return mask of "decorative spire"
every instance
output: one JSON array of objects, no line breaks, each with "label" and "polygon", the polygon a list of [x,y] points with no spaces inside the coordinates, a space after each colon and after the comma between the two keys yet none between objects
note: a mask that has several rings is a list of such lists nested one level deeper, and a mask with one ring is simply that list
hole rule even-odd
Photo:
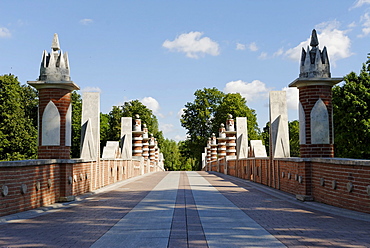
[{"label": "decorative spire", "polygon": [[58,40],[58,36],[55,32],[54,37],[52,42],[52,46],[51,47],[53,51],[57,51],[60,50],[59,39]]},{"label": "decorative spire", "polygon": [[40,72],[39,81],[56,82],[61,82],[70,81],[68,56],[67,53],[63,53],[60,48],[58,36],[59,35],[55,34],[54,35],[51,48],[52,48],[51,54],[46,51],[43,52],[41,64],[40,68]]},{"label": "decorative spire", "polygon": [[319,44],[316,31],[314,28],[312,31],[310,46],[313,47],[315,47],[319,45]]},{"label": "decorative spire", "polygon": [[329,60],[326,47],[325,46],[322,52],[321,52],[318,46],[319,44],[316,31],[314,28],[312,32],[310,44],[311,48],[308,46],[306,51],[302,47],[301,62],[299,78],[330,78],[331,76],[330,69]]}]

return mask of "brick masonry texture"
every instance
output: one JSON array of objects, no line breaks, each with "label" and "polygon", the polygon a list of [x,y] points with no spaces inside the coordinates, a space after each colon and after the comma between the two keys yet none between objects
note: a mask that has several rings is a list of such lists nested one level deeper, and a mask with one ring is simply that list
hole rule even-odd
[{"label": "brick masonry texture", "polygon": [[[81,195],[111,184],[147,173],[158,171],[157,167],[151,167],[145,163],[141,164],[140,161],[130,160],[105,160],[85,162],[78,160],[57,160],[34,160],[11,162],[0,162],[0,216],[12,214],[19,212],[28,210],[62,201],[68,201],[73,200],[75,196]],[[8,191],[6,196],[2,191],[2,187],[7,187]],[[21,189],[22,185],[26,185],[27,191],[22,193]]]},{"label": "brick masonry texture", "polygon": [[[218,172],[248,180],[272,187],[295,195],[307,199],[312,198],[316,201],[331,205],[361,212],[370,213],[370,161],[362,160],[326,158],[314,158],[310,159],[296,158],[277,159],[271,160],[268,158],[247,158],[249,159],[233,160],[222,159],[207,164],[204,170]],[[353,187],[351,191],[349,189],[352,184]],[[332,187],[334,183],[337,187]]]}]

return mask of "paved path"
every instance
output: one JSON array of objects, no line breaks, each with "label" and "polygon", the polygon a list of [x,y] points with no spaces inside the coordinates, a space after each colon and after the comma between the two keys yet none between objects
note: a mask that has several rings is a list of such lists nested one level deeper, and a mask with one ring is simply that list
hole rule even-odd
[{"label": "paved path", "polygon": [[163,172],[146,175],[117,184],[108,191],[102,191],[81,201],[46,211],[31,211],[11,216],[0,217],[4,221],[0,226],[0,247],[205,247],[370,247],[370,215],[340,209],[317,203],[298,202],[290,195],[250,182],[217,173],[197,172]]}]

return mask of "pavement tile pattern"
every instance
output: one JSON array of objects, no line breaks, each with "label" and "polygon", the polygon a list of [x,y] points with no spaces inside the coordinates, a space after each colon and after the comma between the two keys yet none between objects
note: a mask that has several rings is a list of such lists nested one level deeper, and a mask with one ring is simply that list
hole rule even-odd
[{"label": "pavement tile pattern", "polygon": [[26,218],[0,223],[0,247],[145,247],[319,247],[370,247],[370,215],[347,211],[321,204],[296,201],[293,196],[258,184],[218,173],[198,172],[158,172],[139,177],[113,188],[106,192],[93,195],[78,203],[72,203],[70,207],[54,210],[27,218],[27,213],[19,213]]},{"label": "pavement tile pattern", "polygon": [[254,183],[244,180],[218,173],[198,172],[207,180],[220,192],[260,225],[273,235],[288,247],[370,247],[370,215],[360,213],[356,214],[359,218],[351,218],[352,211],[340,209],[341,213],[333,214],[339,209],[329,206],[319,206],[325,204],[317,204],[303,203],[293,199],[293,196],[287,195],[282,197],[280,192],[266,187],[262,187]]}]

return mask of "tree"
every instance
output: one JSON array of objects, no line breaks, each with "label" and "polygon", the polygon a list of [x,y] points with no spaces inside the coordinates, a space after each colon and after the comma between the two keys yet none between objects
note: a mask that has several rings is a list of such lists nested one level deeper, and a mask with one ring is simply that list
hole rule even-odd
[{"label": "tree", "polygon": [[109,139],[109,114],[100,113],[100,151],[102,154],[103,149],[106,144],[106,143]]},{"label": "tree", "polygon": [[179,147],[176,141],[167,139],[164,139],[161,146],[161,151],[163,154],[165,159],[164,162],[164,166],[166,170],[173,171],[180,170],[181,165],[180,160],[181,155],[179,149]]},{"label": "tree", "polygon": [[297,120],[292,121],[288,122],[289,130],[289,134],[290,152],[290,156],[293,157],[299,157],[300,155],[299,133],[299,121]]},{"label": "tree", "polygon": [[79,94],[75,91],[74,90],[71,94],[72,112],[72,136],[71,157],[74,158],[79,158],[80,156],[80,151],[81,133],[81,129],[82,109],[82,102],[81,95]]},{"label": "tree", "polygon": [[188,154],[189,158],[195,159],[196,163],[195,169],[199,170],[201,167],[201,156],[208,139],[213,133],[217,133],[221,123],[225,123],[228,114],[232,114],[234,118],[237,117],[247,117],[249,137],[253,139],[259,139],[260,137],[255,111],[248,108],[246,104],[246,100],[238,93],[232,93],[226,94],[220,91],[216,88],[205,88],[202,90],[198,90],[194,93],[195,97],[194,102],[188,102],[185,106],[184,112],[181,119],[181,125],[187,129],[188,141],[185,143],[186,151],[190,151]]},{"label": "tree", "polygon": [[108,123],[109,129],[106,136],[104,136],[105,141],[109,140],[116,141],[120,139],[121,129],[121,117],[131,117],[135,120],[135,115],[139,114],[142,124],[146,124],[148,129],[149,133],[154,135],[158,142],[158,146],[160,147],[164,140],[162,131],[159,131],[158,126],[159,126],[158,121],[156,117],[149,108],[144,105],[138,100],[134,100],[129,102],[125,102],[123,106],[113,106],[112,110],[108,113]]},{"label": "tree", "polygon": [[257,121],[255,110],[251,109],[246,105],[247,103],[246,99],[242,97],[239,93],[229,93],[224,96],[221,103],[217,107],[215,111],[215,117],[213,123],[213,128],[212,132],[217,133],[221,123],[225,123],[226,119],[228,118],[228,114],[231,114],[234,118],[239,117],[247,117],[248,138],[252,140],[256,140],[261,138],[261,136]]},{"label": "tree", "polygon": [[265,145],[266,151],[268,156],[270,156],[270,126],[270,122],[267,122],[264,128],[263,129],[261,136],[262,138],[263,144]]},{"label": "tree", "polygon": [[13,75],[6,75],[0,76],[0,146],[0,160],[20,160],[36,158],[37,150],[37,126],[35,126],[37,119],[35,112],[34,112],[37,107],[37,93],[29,86],[21,86],[17,78]]},{"label": "tree", "polygon": [[359,75],[354,72],[350,73],[344,77],[344,84],[333,87],[332,91],[333,95],[332,101],[333,103],[334,122],[335,156],[340,157],[364,159],[370,159],[370,110],[370,57],[368,57],[367,65],[363,65]]}]

